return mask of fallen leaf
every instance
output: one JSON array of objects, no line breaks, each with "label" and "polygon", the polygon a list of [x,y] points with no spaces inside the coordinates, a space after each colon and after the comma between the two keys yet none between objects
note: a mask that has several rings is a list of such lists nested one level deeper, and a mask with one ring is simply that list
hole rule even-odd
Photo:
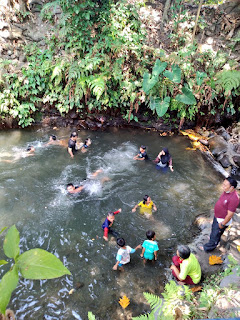
[{"label": "fallen leaf", "polygon": [[213,255],[209,257],[209,264],[212,265],[218,264],[222,264],[223,262],[221,258],[222,257],[220,257]]},{"label": "fallen leaf", "polygon": [[73,294],[75,291],[75,289],[71,289],[69,292],[69,295]]},{"label": "fallen leaf", "polygon": [[198,285],[200,286],[195,286],[191,288],[191,291],[194,292],[192,293],[197,292],[202,290],[202,286]]},{"label": "fallen leaf", "polygon": [[130,300],[124,295],[123,297],[119,299],[119,303],[122,307],[123,308],[125,309],[130,303]]}]

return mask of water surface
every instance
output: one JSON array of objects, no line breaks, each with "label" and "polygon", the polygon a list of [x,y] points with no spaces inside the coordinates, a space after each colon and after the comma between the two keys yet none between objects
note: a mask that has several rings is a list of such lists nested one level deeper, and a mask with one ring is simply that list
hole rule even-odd
[{"label": "water surface", "polygon": [[[0,227],[16,225],[20,233],[21,239],[20,243],[22,252],[36,247],[50,251],[60,258],[69,269],[73,275],[46,281],[31,281],[22,279],[13,294],[10,306],[15,312],[18,319],[87,319],[87,312],[91,311],[100,319],[129,319],[148,309],[142,294],[145,290],[159,295],[168,276],[168,268],[177,244],[181,243],[185,244],[190,243],[194,230],[192,222],[198,214],[209,212],[219,195],[220,178],[198,152],[184,150],[191,145],[187,138],[182,136],[162,137],[157,133],[135,130],[123,130],[113,129],[107,132],[98,132],[80,131],[79,135],[83,140],[89,136],[92,140],[92,144],[86,154],[78,153],[73,160],[68,155],[66,149],[60,146],[43,147],[51,132],[60,137],[68,138],[70,130],[62,129],[57,131],[31,130],[14,130],[0,133],[0,160],[13,159],[13,155],[24,150],[30,143],[36,147],[35,156],[17,159],[13,163],[0,161]],[[122,208],[122,213],[116,216],[114,228],[126,241],[130,246],[135,247],[144,240],[146,230],[152,229],[156,232],[159,248],[158,260],[154,265],[148,264],[144,267],[139,256],[140,251],[132,255],[130,264],[126,265],[124,273],[113,271],[117,249],[115,239],[111,237],[107,244],[103,239],[101,225],[108,211],[113,211]],[[168,147],[173,158],[174,173],[161,174],[151,161],[134,161],[133,156],[137,154],[140,144],[146,145],[149,157],[153,160],[163,147]],[[145,194],[149,194],[158,208],[152,220],[131,211],[135,204],[141,201]],[[86,190],[78,195],[69,195],[66,191],[66,184],[71,182],[78,186],[85,178]],[[117,301],[122,294],[128,296],[131,302],[128,308],[123,312]],[[104,171],[96,180],[89,180],[90,173],[100,168]],[[84,285],[72,295],[68,293],[79,282]],[[106,177],[112,179],[101,186],[100,179]],[[1,270],[1,277],[8,267],[4,266]]]}]

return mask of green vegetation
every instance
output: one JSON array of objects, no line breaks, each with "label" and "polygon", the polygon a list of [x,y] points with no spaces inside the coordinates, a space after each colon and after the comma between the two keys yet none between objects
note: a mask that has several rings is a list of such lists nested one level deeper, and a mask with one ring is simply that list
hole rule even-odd
[{"label": "green vegetation", "polygon": [[[14,260],[15,264],[13,264],[8,272],[4,274],[1,280],[0,285],[0,313],[5,314],[6,308],[10,300],[12,293],[16,288],[18,284],[19,278],[19,272],[21,276],[27,279],[51,279],[60,277],[66,274],[71,275],[70,271],[68,270],[56,256],[44,250],[40,249],[32,249],[20,254],[20,250],[19,246],[20,240],[19,232],[15,226],[12,226],[8,231],[4,241],[3,248],[5,255],[9,258]],[[0,265],[8,264],[7,260],[0,260]],[[3,228],[0,232],[1,233],[7,228]]]},{"label": "green vegetation", "polygon": [[[53,22],[54,13],[53,8],[60,4],[63,13],[60,20],[48,40],[45,50],[41,50],[35,45],[25,48],[28,62],[28,67],[22,69],[19,75],[6,73],[1,77],[0,86],[0,115],[3,119],[10,116],[17,119],[20,126],[25,127],[31,125],[37,116],[47,108],[51,108],[58,111],[63,116],[73,109],[80,115],[84,115],[90,112],[111,112],[115,115],[120,113],[124,119],[138,121],[139,108],[144,106],[144,113],[149,108],[149,113],[168,120],[182,121],[186,119],[195,120],[202,115],[205,119],[216,113],[227,113],[233,116],[239,108],[235,102],[240,93],[240,71],[236,70],[238,64],[234,61],[229,61],[228,55],[222,52],[215,52],[211,50],[200,52],[196,43],[192,43],[192,34],[195,18],[184,8],[182,0],[177,1],[171,8],[172,19],[171,46],[171,53],[150,47],[146,43],[146,32],[141,23],[138,13],[143,3],[130,4],[123,0],[116,2],[112,0],[95,1],[89,0],[78,2],[71,0],[56,0],[45,5],[42,11],[42,17]],[[197,24],[201,29],[205,28],[204,20],[200,17]],[[8,67],[8,61],[0,61],[0,65],[7,71]],[[183,30],[179,25],[184,22],[188,25]],[[224,69],[227,64],[229,70]]]}]

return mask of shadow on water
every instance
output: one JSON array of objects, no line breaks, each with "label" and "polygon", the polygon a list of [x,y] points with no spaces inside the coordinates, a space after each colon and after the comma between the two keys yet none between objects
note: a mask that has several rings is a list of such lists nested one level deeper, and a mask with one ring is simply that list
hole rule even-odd
[{"label": "shadow on water", "polygon": [[[93,143],[86,154],[78,153],[73,161],[62,146],[43,147],[51,132],[44,131],[9,131],[0,133],[0,154],[10,158],[31,143],[36,149],[35,156],[16,160],[11,163],[0,161],[0,187],[1,215],[0,228],[15,224],[20,231],[22,251],[37,247],[45,249],[59,257],[70,270],[72,275],[49,281],[37,281],[21,280],[13,295],[10,307],[15,311],[18,319],[86,319],[89,310],[101,319],[123,319],[123,312],[118,302],[120,296],[125,295],[130,298],[131,302],[125,314],[136,316],[147,308],[142,293],[147,291],[159,294],[163,288],[172,256],[178,243],[189,243],[193,235],[192,223],[195,216],[212,208],[218,195],[219,178],[197,152],[184,151],[190,145],[186,137],[161,137],[156,133],[117,129],[106,132],[79,132],[80,137],[84,140],[89,135]],[[153,266],[150,262],[144,267],[139,255],[140,251],[131,256],[131,263],[126,266],[123,274],[112,270],[117,252],[116,239],[110,236],[109,243],[103,242],[101,225],[108,211],[116,210],[121,207],[123,212],[116,216],[114,228],[126,241],[130,246],[134,247],[145,240],[145,231],[152,228],[156,233],[160,250],[158,260]],[[162,147],[168,147],[173,158],[174,172],[165,174],[159,173],[151,161],[134,161],[133,156],[137,154],[140,144],[147,145],[149,157],[153,160]],[[150,195],[158,209],[150,219],[138,212],[132,213],[132,209],[136,203],[140,202],[145,194]],[[77,185],[84,184],[86,189],[79,195],[68,195],[65,186],[70,182]],[[91,179],[91,173],[100,168],[104,171],[95,179]],[[58,130],[57,136],[67,138],[70,132],[66,130]],[[80,282],[82,287],[70,296],[68,292]],[[107,177],[111,180],[102,184],[101,180]],[[8,269],[5,265],[1,271],[1,275]]]}]

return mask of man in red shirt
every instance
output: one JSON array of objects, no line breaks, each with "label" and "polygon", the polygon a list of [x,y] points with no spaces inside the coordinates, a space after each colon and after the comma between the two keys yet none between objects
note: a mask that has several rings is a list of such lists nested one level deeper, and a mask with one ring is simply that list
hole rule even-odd
[{"label": "man in red shirt", "polygon": [[214,250],[217,246],[220,241],[221,236],[226,228],[232,223],[232,218],[239,204],[239,198],[236,190],[235,189],[237,186],[237,181],[231,177],[227,177],[224,181],[222,186],[224,191],[215,205],[214,210],[214,216],[210,238],[209,242],[203,246],[204,251],[208,252]]}]

